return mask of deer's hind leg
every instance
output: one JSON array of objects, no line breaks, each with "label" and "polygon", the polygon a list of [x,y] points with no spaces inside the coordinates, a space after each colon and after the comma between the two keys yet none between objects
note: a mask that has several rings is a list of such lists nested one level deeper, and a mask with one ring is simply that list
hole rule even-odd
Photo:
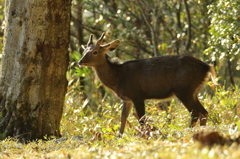
[{"label": "deer's hind leg", "polygon": [[135,107],[136,112],[138,116],[140,125],[144,125],[145,123],[144,117],[145,113],[145,107],[144,100],[141,100],[140,98],[138,99],[133,100],[133,103]]},{"label": "deer's hind leg", "polygon": [[200,117],[199,115],[200,119],[200,126],[202,126],[206,125],[208,118],[208,113],[205,108],[204,108],[196,96],[195,105],[196,107],[200,113]]},{"label": "deer's hind leg", "polygon": [[182,90],[180,93],[176,92],[175,94],[181,101],[191,114],[191,120],[190,127],[192,127],[196,126],[196,124],[199,118],[200,118],[200,125],[206,125],[208,115],[207,115],[208,113],[203,106],[202,106],[197,97],[194,93],[190,92],[184,92],[183,94]]}]

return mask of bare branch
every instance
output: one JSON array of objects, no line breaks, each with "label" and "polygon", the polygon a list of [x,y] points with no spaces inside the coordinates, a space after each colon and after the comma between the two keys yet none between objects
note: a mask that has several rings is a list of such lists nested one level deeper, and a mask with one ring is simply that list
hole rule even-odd
[{"label": "bare branch", "polygon": [[138,0],[139,5],[141,9],[141,13],[144,19],[144,20],[149,28],[151,32],[151,38],[153,45],[153,49],[154,57],[158,56],[157,55],[157,47],[155,33],[153,26],[151,25],[146,16],[142,7],[142,5],[140,1]]}]

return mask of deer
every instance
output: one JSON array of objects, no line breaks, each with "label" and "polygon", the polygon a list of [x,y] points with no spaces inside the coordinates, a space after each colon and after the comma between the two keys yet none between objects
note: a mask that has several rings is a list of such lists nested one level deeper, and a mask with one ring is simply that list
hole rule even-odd
[{"label": "deer", "polygon": [[208,119],[208,112],[199,101],[198,97],[198,93],[201,87],[209,80],[209,76],[211,76],[212,82],[217,85],[215,70],[213,66],[203,62],[198,59],[188,55],[166,55],[145,59],[140,59],[123,62],[110,57],[107,53],[115,50],[121,42],[118,39],[106,44],[103,44],[103,39],[105,35],[104,31],[94,45],[93,40],[93,34],[90,35],[87,45],[82,46],[84,50],[84,55],[78,62],[79,67],[84,66],[91,67],[102,84],[114,92],[123,102],[121,117],[121,121],[119,133],[123,136],[126,122],[133,104],[134,106],[139,124],[144,126],[144,120],[140,120],[145,116],[145,106],[144,101],[147,99],[153,99],[166,100],[177,97],[183,104],[191,114],[191,118],[190,127],[194,127],[200,118],[200,126],[205,126]]}]

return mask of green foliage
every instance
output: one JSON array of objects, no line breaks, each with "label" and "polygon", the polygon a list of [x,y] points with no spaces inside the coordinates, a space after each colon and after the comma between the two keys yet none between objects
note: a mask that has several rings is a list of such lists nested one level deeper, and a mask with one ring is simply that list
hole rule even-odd
[{"label": "green foliage", "polygon": [[238,77],[230,79],[231,84],[239,83],[240,63],[240,2],[237,0],[219,0],[214,3],[208,6],[208,10],[211,21],[210,29],[209,31],[211,35],[208,42],[209,46],[204,53],[210,57],[212,61],[219,63],[218,68],[219,76],[222,76],[226,82],[230,81],[226,78],[226,67],[228,67],[227,76],[233,76]]},{"label": "green foliage", "polygon": [[[181,54],[186,52],[186,42],[188,34],[187,32],[188,28],[187,16],[185,12],[185,7],[182,1],[170,0],[165,0],[160,3],[156,0],[148,1],[116,1],[112,0],[106,1],[80,1],[75,0],[74,3],[73,8],[78,8],[78,4],[82,6],[81,10],[83,19],[82,24],[85,28],[84,33],[84,41],[87,41],[90,33],[99,36],[103,30],[111,34],[108,39],[119,38],[122,42],[121,47],[117,53],[117,56],[124,59],[139,58],[146,58],[154,56],[154,50],[156,47],[157,53],[156,55],[173,54]],[[191,13],[193,27],[191,40],[193,44],[189,51],[192,54],[199,56],[206,47],[206,39],[208,36],[206,33],[208,29],[206,26],[208,22],[206,3],[202,2],[197,2],[192,0],[187,2]],[[77,15],[77,11],[72,13]],[[166,45],[163,47],[162,42]]]},{"label": "green foliage", "polygon": [[209,43],[210,47],[205,52],[211,54],[212,58],[217,59],[221,59],[227,56],[231,59],[237,58],[237,60],[240,56],[240,10],[239,5],[240,7],[240,2],[237,0],[221,0],[217,1],[213,4],[208,6],[210,18],[211,18],[211,23],[209,32],[211,33],[211,37],[209,41]]}]

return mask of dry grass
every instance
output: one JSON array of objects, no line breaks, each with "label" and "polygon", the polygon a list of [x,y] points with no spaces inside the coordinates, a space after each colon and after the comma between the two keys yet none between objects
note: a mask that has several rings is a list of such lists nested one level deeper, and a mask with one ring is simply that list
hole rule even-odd
[{"label": "dry grass", "polygon": [[[146,101],[147,109],[148,124],[145,128],[140,128],[135,118],[132,114],[128,120],[129,124],[126,127],[125,135],[121,138],[118,138],[118,132],[120,121],[120,117],[121,103],[111,97],[98,101],[101,105],[101,111],[94,111],[81,107],[85,101],[77,104],[71,96],[67,96],[66,104],[62,120],[61,129],[63,136],[70,138],[63,141],[54,139],[47,141],[40,140],[26,144],[20,143],[11,138],[0,141],[0,158],[28,158],[26,159],[43,158],[53,159],[58,158],[82,158],[86,159],[95,158],[120,158],[129,159],[135,158],[139,159],[144,158],[172,159],[185,158],[194,158],[203,159],[207,158],[220,159],[235,159],[240,158],[239,145],[234,143],[230,145],[226,145],[222,146],[216,145],[211,148],[201,146],[198,142],[194,142],[192,137],[195,133],[203,131],[217,131],[224,136],[230,135],[232,139],[239,135],[238,127],[240,126],[239,117],[240,119],[240,105],[239,101],[240,97],[240,92],[237,88],[235,91],[226,91],[222,89],[216,91],[215,97],[211,98],[205,94],[202,102],[209,112],[210,118],[208,122],[208,126],[204,127],[199,126],[192,129],[188,128],[190,116],[180,102],[176,100],[172,100],[169,108],[166,112],[156,107],[157,103],[152,101]],[[80,136],[84,138],[71,139],[74,136]]]}]

